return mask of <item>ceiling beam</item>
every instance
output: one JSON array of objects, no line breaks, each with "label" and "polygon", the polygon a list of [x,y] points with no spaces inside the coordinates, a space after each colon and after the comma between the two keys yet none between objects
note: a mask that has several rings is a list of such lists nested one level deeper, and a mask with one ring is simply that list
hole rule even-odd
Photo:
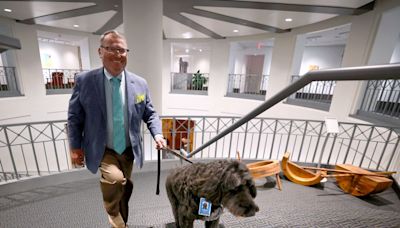
[{"label": "ceiling beam", "polygon": [[336,7],[332,6],[310,5],[293,4],[277,3],[262,2],[250,1],[242,1],[220,0],[194,0],[194,7],[198,6],[217,7],[237,8],[258,9],[268,10],[287,11],[303,12],[316,13],[321,13],[343,15],[357,15],[373,10],[374,0],[372,3],[372,9],[371,6],[364,8],[356,8]]},{"label": "ceiling beam", "polygon": [[21,45],[20,40],[15,38],[3,35],[0,34],[0,49],[1,49],[0,53],[6,50],[11,49],[21,49]]},{"label": "ceiling beam", "polygon": [[120,10],[115,13],[102,27],[95,32],[93,34],[100,35],[107,31],[116,29],[119,26],[123,23],[123,14],[122,10]]},{"label": "ceiling beam", "polygon": [[102,12],[110,10],[108,9],[98,5],[93,5],[95,6],[91,6],[70,10],[61,12],[47,15],[40,16],[38,17],[21,20],[19,22],[27,24],[33,24],[49,22],[50,21],[63,19],[81,16]]},{"label": "ceiling beam", "polygon": [[354,15],[360,15],[362,14],[373,10],[375,5],[375,1],[373,1],[371,2],[366,4],[356,9],[355,10]]},{"label": "ceiling beam", "polygon": [[217,39],[223,39],[226,38],[222,36],[197,23],[186,17],[181,14],[181,12],[185,12],[193,8],[193,0],[163,0],[163,15],[169,18],[189,27],[193,29],[210,37]]},{"label": "ceiling beam", "polygon": [[258,23],[251,21],[238,18],[224,15],[204,10],[191,8],[184,12],[188,13],[213,19],[214,19],[227,22],[245,26],[254,28],[270,32],[279,33],[288,32],[291,30],[285,30],[263,24]]},{"label": "ceiling beam", "polygon": [[169,14],[165,15],[164,13],[164,16],[169,17],[169,18],[187,26],[197,31],[215,39],[223,39],[226,37],[221,36],[218,34],[195,22],[192,20],[184,16],[179,13]]},{"label": "ceiling beam", "polygon": [[4,1],[11,2],[63,2],[63,3],[67,2],[71,2],[88,3],[100,3],[104,1],[105,0],[0,0],[0,2]]}]

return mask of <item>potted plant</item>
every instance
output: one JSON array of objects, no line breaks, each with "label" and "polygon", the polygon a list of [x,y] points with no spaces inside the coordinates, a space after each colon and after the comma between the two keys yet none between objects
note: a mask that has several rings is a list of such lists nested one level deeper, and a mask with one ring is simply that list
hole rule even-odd
[{"label": "potted plant", "polygon": [[197,73],[193,74],[192,81],[192,89],[195,90],[203,90],[203,87],[206,82],[207,82],[207,78],[202,75],[204,74],[200,73],[200,70],[198,70]]}]

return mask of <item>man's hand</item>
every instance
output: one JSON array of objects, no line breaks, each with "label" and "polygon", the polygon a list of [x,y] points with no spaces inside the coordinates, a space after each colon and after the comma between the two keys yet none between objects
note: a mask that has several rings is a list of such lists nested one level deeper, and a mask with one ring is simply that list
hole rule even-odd
[{"label": "man's hand", "polygon": [[154,139],[156,143],[156,149],[158,150],[164,148],[168,147],[167,146],[167,143],[163,136],[160,134],[156,135],[155,135]]},{"label": "man's hand", "polygon": [[72,149],[71,152],[71,157],[72,165],[78,166],[82,167],[84,164],[84,151],[81,149]]}]

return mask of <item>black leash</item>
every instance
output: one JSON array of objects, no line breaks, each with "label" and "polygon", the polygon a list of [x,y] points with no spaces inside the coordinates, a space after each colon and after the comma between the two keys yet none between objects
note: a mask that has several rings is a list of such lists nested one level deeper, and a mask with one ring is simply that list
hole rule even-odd
[{"label": "black leash", "polygon": [[174,155],[175,156],[186,161],[187,162],[192,164],[193,162],[191,161],[183,155],[179,153],[179,151],[178,150],[174,150],[167,147],[168,148],[163,148],[163,150]]},{"label": "black leash", "polygon": [[[159,149],[158,148],[157,155],[158,159],[157,163],[157,180],[156,195],[159,195],[160,189],[159,191],[160,179],[161,161],[161,150]],[[190,163],[194,163],[188,159],[175,150],[173,150],[167,147],[168,148],[163,148],[162,150],[167,152],[172,154],[177,157],[182,159]]]},{"label": "black leash", "polygon": [[157,184],[156,191],[156,195],[159,195],[159,190],[160,192],[159,188],[160,180],[160,173],[161,165],[161,161],[160,157],[161,151],[162,150],[158,149],[158,163],[157,161],[158,165],[157,163],[158,168],[157,175]]}]

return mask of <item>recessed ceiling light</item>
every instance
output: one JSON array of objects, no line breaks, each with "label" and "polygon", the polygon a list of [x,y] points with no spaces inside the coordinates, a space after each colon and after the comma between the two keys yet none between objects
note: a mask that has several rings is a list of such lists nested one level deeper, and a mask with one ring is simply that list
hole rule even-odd
[{"label": "recessed ceiling light", "polygon": [[294,19],[290,18],[285,18],[286,23],[287,22],[290,22]]},{"label": "recessed ceiling light", "polygon": [[239,32],[240,31],[236,29],[232,31],[234,32],[235,33]]},{"label": "recessed ceiling light", "polygon": [[193,34],[192,36],[192,33],[188,32],[186,32],[182,34],[182,37],[186,39],[192,38]]},{"label": "recessed ceiling light", "polygon": [[199,49],[199,52],[202,52],[202,49]]},{"label": "recessed ceiling light", "polygon": [[7,8],[3,10],[6,12],[12,12],[12,10],[11,9],[7,9]]},{"label": "recessed ceiling light", "polygon": [[79,26],[80,25],[74,24],[73,27],[78,28]]},{"label": "recessed ceiling light", "polygon": [[189,49],[185,49],[185,52],[188,53],[189,53]]}]

